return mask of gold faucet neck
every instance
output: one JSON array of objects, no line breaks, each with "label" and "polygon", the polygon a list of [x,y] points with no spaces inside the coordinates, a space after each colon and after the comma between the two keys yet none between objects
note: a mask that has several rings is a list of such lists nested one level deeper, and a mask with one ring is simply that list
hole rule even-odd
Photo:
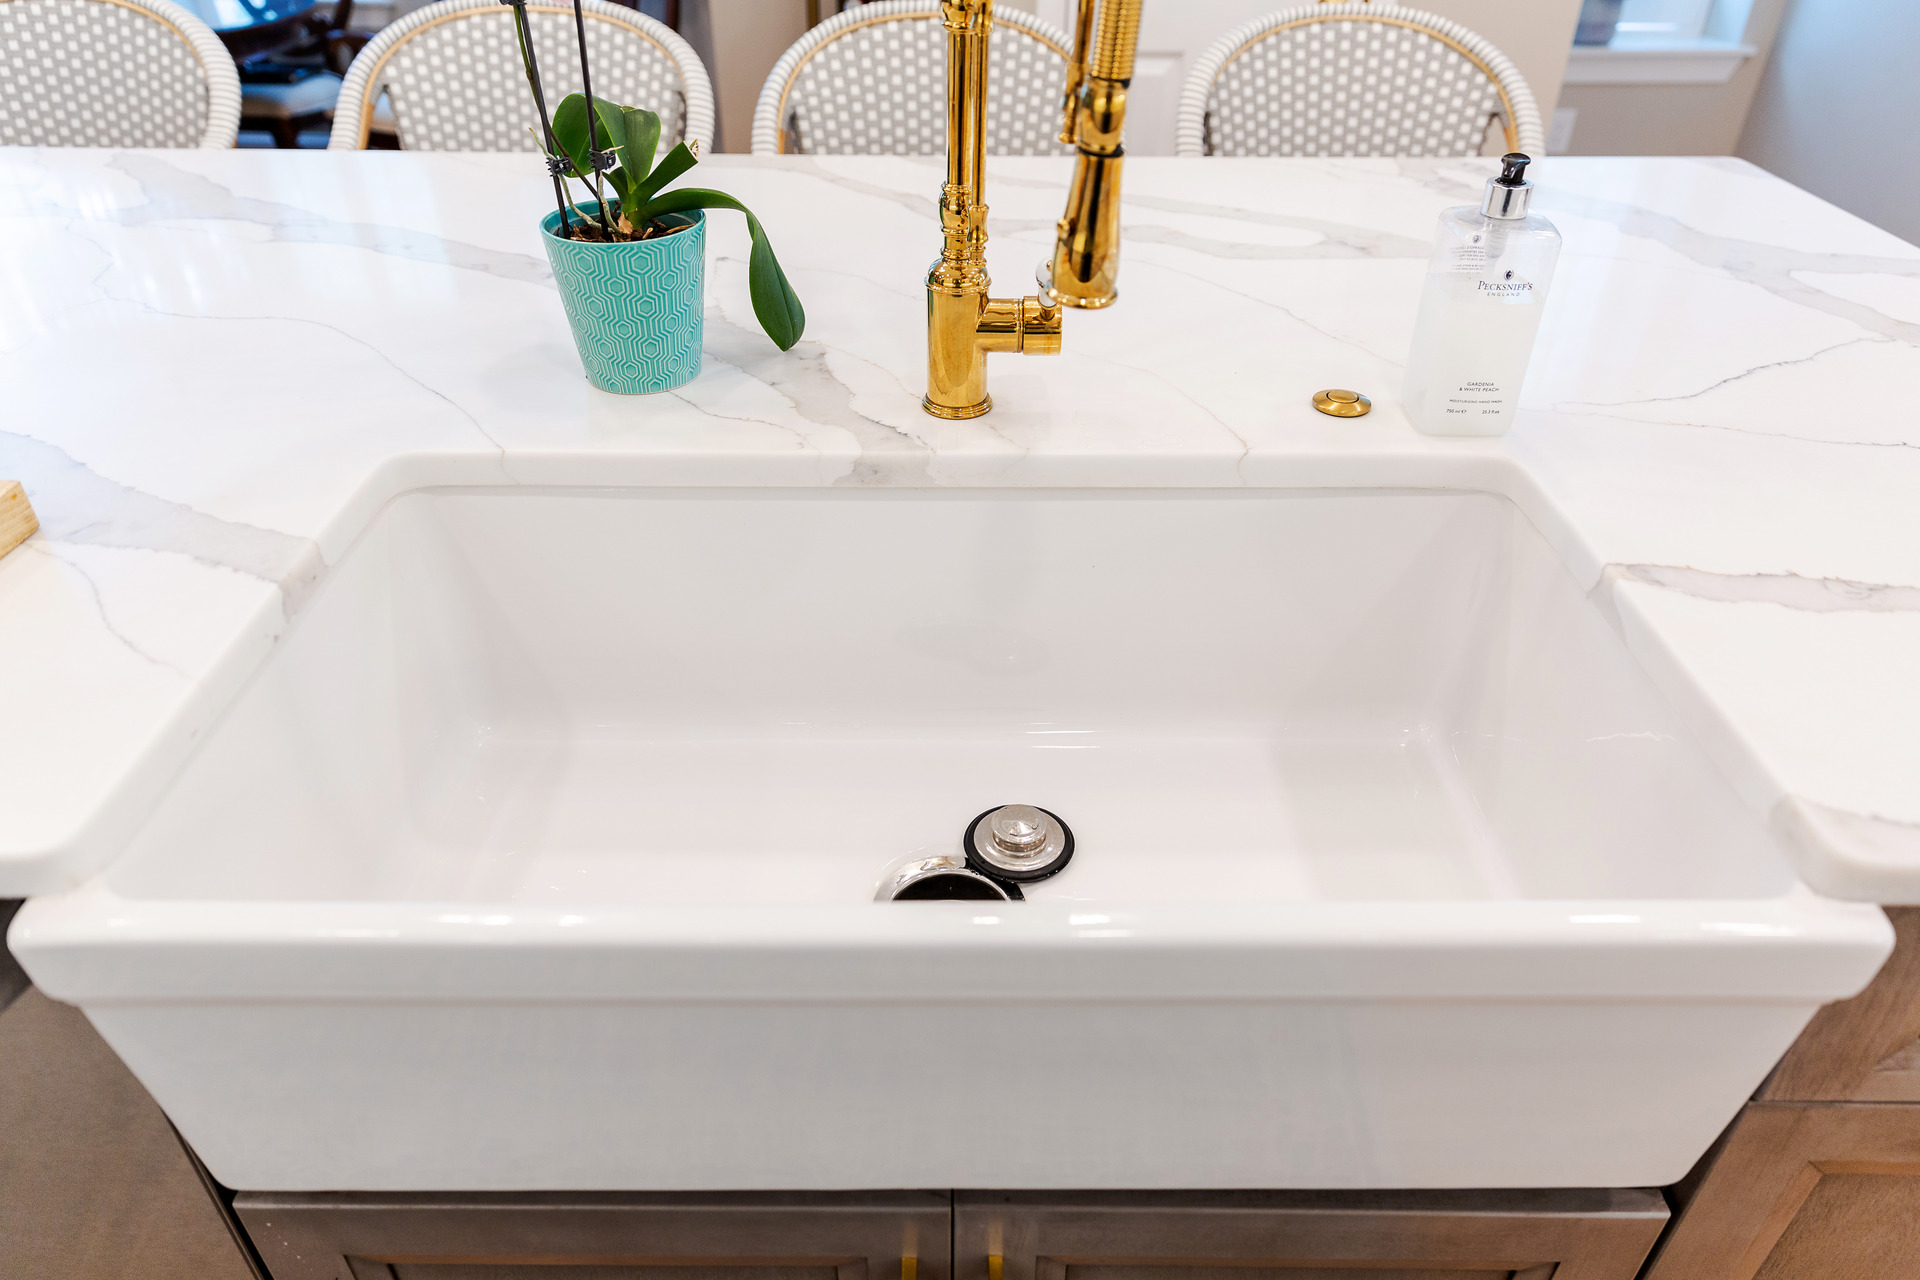
[{"label": "gold faucet neck", "polygon": [[1083,308],[1102,308],[1116,300],[1119,257],[1119,210],[1126,100],[1137,48],[1142,0],[1079,0],[1075,56],[1069,68],[1069,94],[1065,102],[1062,141],[1075,145],[1078,155],[1065,213],[1059,222],[1054,253],[1041,271],[1062,304]]},{"label": "gold faucet neck", "polygon": [[1060,309],[1049,298],[991,299],[985,258],[987,207],[983,198],[985,121],[993,0],[942,0],[940,12],[947,43],[948,137],[947,170],[938,205],[943,247],[927,276],[929,376],[923,409],[937,417],[967,419],[989,412],[992,402],[986,391],[985,356],[991,352],[1052,353],[1060,346]]}]

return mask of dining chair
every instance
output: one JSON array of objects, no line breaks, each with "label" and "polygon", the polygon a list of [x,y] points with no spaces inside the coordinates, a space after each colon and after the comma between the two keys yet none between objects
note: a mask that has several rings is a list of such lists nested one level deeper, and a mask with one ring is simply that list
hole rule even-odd
[{"label": "dining chair", "polygon": [[[386,26],[355,58],[341,87],[328,148],[366,148],[376,102],[386,95],[401,149],[457,151],[537,151],[537,117],[522,66],[512,9],[498,0],[438,0]],[[691,45],[660,22],[607,0],[582,0],[596,96],[659,113],[663,149],[683,140],[709,146],[714,128],[714,94],[704,66]],[[525,4],[549,111],[566,95],[581,90],[580,62],[573,5],[536,2]]]},{"label": "dining chair", "polygon": [[1331,0],[1281,10],[1228,31],[1198,58],[1183,87],[1177,124],[1176,153],[1182,156],[1462,156],[1482,154],[1497,139],[1499,152],[1544,153],[1544,135],[1539,110],[1524,78],[1498,47],[1461,24],[1422,10],[1355,0]]},{"label": "dining chair", "polygon": [[0,145],[207,148],[232,148],[237,136],[242,91],[233,59],[207,23],[170,0],[0,0]]},{"label": "dining chair", "polygon": [[[786,50],[767,77],[756,106],[751,143],[752,153],[939,155],[946,150],[945,40],[936,0],[877,0],[824,19]],[[1016,9],[996,9],[990,41],[992,71],[988,81],[987,153],[1003,155],[1069,154],[1072,148],[1059,142],[1061,99],[1071,38],[1051,24]]]}]

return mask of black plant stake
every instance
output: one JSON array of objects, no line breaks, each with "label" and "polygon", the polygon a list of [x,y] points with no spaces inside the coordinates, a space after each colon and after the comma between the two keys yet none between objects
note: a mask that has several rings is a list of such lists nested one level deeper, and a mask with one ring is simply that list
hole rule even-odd
[{"label": "black plant stake", "polygon": [[614,166],[615,158],[611,151],[600,150],[596,122],[597,112],[591,84],[583,11],[581,0],[574,0],[577,34],[579,46],[588,135],[588,158],[593,171],[594,187],[600,219],[607,239],[613,240],[613,228],[608,214],[600,175]]},{"label": "black plant stake", "polygon": [[542,126],[547,168],[551,176],[562,233],[569,232],[567,204],[563,183],[566,164],[557,147],[546,108],[537,65],[537,58],[525,9],[526,0],[500,0],[513,10],[523,66]]}]

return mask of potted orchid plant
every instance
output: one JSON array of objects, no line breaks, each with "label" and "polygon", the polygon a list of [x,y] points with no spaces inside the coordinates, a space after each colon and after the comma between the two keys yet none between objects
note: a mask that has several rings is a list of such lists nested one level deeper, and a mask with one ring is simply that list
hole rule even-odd
[{"label": "potted orchid plant", "polygon": [[[629,394],[668,390],[689,383],[700,370],[703,334],[705,210],[722,209],[743,213],[750,235],[749,290],[754,313],[767,334],[782,350],[790,349],[804,333],[805,314],[757,217],[736,199],[717,190],[667,187],[699,163],[697,147],[681,141],[657,159],[662,125],[656,113],[593,97],[580,2],[574,4],[585,93],[568,95],[548,116],[523,0],[504,0],[514,11],[522,61],[540,120],[539,138],[553,185],[556,209],[541,221],[542,238],[588,380],[601,390]],[[579,183],[591,194],[575,201],[569,183]]]}]

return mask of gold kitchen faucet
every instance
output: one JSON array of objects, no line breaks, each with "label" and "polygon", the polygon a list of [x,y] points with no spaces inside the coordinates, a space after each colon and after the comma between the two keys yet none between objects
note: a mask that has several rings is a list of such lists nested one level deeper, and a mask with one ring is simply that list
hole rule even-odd
[{"label": "gold kitchen faucet", "polygon": [[1069,68],[1062,139],[1077,145],[1078,157],[1066,215],[1060,220],[1054,258],[1041,268],[1041,292],[1019,299],[992,298],[985,258],[987,207],[983,201],[985,125],[993,0],[941,0],[940,13],[947,40],[948,152],[940,205],[943,249],[928,274],[928,389],[922,405],[926,412],[949,420],[977,417],[993,407],[985,384],[988,353],[1056,354],[1061,348],[1061,304],[1095,308],[1113,301],[1117,264],[1121,126],[1137,40],[1140,0],[1104,0],[1095,37],[1095,0],[1080,0],[1075,53]]},{"label": "gold kitchen faucet", "polygon": [[1058,223],[1054,256],[1040,268],[1041,285],[1065,305],[1089,309],[1105,307],[1115,301],[1119,254],[1119,213],[1123,152],[1121,144],[1127,93],[1133,72],[1142,0],[1104,0],[1099,6],[1097,33],[1094,13],[1096,0],[1079,0],[1073,61],[1069,65],[1060,141],[1076,147],[1076,164],[1065,213]]},{"label": "gold kitchen faucet", "polygon": [[942,0],[940,13],[947,37],[948,154],[940,207],[943,247],[928,276],[928,390],[922,406],[928,413],[947,419],[968,419],[988,412],[993,405],[986,389],[986,355],[994,351],[1057,354],[1061,343],[1061,312],[1056,301],[1043,295],[1014,299],[991,299],[985,259],[987,205],[982,202],[986,95],[993,0]]}]

